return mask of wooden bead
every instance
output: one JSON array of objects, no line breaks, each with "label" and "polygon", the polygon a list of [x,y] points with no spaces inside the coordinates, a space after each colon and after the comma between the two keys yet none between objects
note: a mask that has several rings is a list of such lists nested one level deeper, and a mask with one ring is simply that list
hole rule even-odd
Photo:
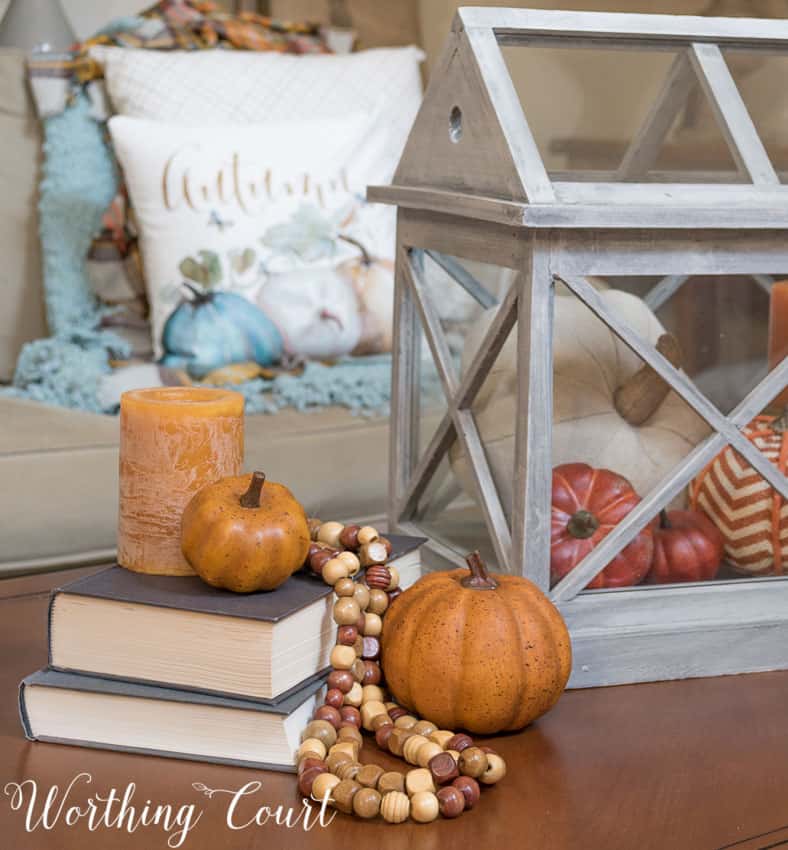
[{"label": "wooden bead", "polygon": [[385,794],[382,798],[380,809],[380,813],[386,822],[394,824],[401,823],[408,819],[410,812],[410,801],[407,795],[398,791],[392,791]]},{"label": "wooden bead", "polygon": [[387,713],[382,702],[374,700],[371,700],[365,703],[363,700],[360,711],[361,715],[361,720],[363,728],[369,731],[373,731],[372,722],[375,717],[381,714],[388,717]]},{"label": "wooden bead", "polygon": [[365,686],[372,685],[376,685],[382,681],[382,671],[377,661],[364,660],[364,677],[361,683]]},{"label": "wooden bead", "polygon": [[448,730],[438,730],[427,737],[439,745],[445,750],[447,744],[451,739],[453,737],[454,733]]},{"label": "wooden bead", "polygon": [[388,708],[389,715],[394,722],[400,717],[408,714],[407,710],[395,704],[391,707]]},{"label": "wooden bead", "polygon": [[343,625],[338,628],[337,633],[337,643],[343,645],[350,646],[354,646],[355,643],[359,636],[358,630],[355,625]]},{"label": "wooden bead", "polygon": [[345,549],[354,550],[359,546],[358,535],[361,526],[355,525],[349,525],[344,527],[339,536],[339,542]]},{"label": "wooden bead", "polygon": [[439,814],[439,802],[436,794],[430,791],[421,791],[414,794],[411,798],[411,818],[418,823],[429,823],[435,821]]},{"label": "wooden bead", "polygon": [[317,540],[326,543],[335,548],[340,548],[340,535],[344,527],[342,523],[330,521],[322,524],[319,528],[317,534]]},{"label": "wooden bead", "polygon": [[309,754],[305,754],[305,756],[299,758],[297,768],[298,776],[300,774],[310,767],[318,766],[327,769],[327,762],[324,760],[313,756]]},{"label": "wooden bead", "polygon": [[341,780],[353,780],[355,781],[358,774],[362,769],[362,765],[356,761],[343,762],[337,769],[336,774]]},{"label": "wooden bead", "polygon": [[490,785],[495,784],[505,777],[506,773],[506,765],[503,759],[498,755],[494,753],[485,753],[487,760],[487,769],[479,776],[479,781],[484,784]]},{"label": "wooden bead", "polygon": [[352,763],[356,760],[351,755],[344,751],[336,751],[329,754],[326,759],[327,769],[332,773],[336,774],[343,764],[348,763]]},{"label": "wooden bead", "polygon": [[405,714],[396,718],[394,722],[395,727],[402,729],[411,730],[415,726],[418,721],[417,718],[409,714]]},{"label": "wooden bead", "polygon": [[366,545],[378,539],[380,535],[374,527],[368,526],[364,526],[359,529],[357,533],[357,544],[361,546]]},{"label": "wooden bead", "polygon": [[393,723],[387,713],[377,715],[372,719],[371,726],[371,730],[376,733],[379,728],[385,726],[389,726],[393,728]]},{"label": "wooden bead", "polygon": [[388,569],[391,577],[389,584],[385,589],[387,591],[392,591],[399,586],[400,578],[397,568],[391,565],[388,565]]},{"label": "wooden bead", "polygon": [[369,787],[362,787],[356,794],[353,799],[353,810],[356,815],[364,819],[370,819],[375,817],[379,814],[382,798],[379,792],[373,788]]},{"label": "wooden bead", "polygon": [[456,734],[446,743],[446,749],[456,750],[461,753],[465,749],[473,746],[473,741],[469,736],[463,733]]},{"label": "wooden bead", "polygon": [[300,793],[305,797],[311,796],[313,784],[317,777],[326,772],[325,768],[317,766],[313,766],[302,772],[298,779],[298,785]]},{"label": "wooden bead", "polygon": [[428,766],[436,785],[444,785],[452,783],[459,775],[459,771],[457,763],[449,753],[441,751],[430,759]]},{"label": "wooden bead", "polygon": [[411,737],[412,733],[405,729],[395,727],[391,735],[388,740],[388,748],[391,753],[396,756],[401,757],[403,753],[404,744],[408,737]]},{"label": "wooden bead", "polygon": [[327,691],[324,699],[325,705],[339,709],[338,708],[343,704],[344,698],[344,694],[337,688],[329,688]]},{"label": "wooden bead", "polygon": [[350,670],[356,660],[356,655],[352,647],[341,645],[335,645],[331,652],[330,659],[331,666],[336,670]]},{"label": "wooden bead", "polygon": [[[381,649],[379,638],[374,636],[364,636],[362,640],[361,657],[365,660],[376,660],[379,658]],[[371,616],[378,616],[376,615],[368,615]]]},{"label": "wooden bead", "polygon": [[344,725],[338,730],[337,739],[340,742],[348,741],[356,743],[360,749],[363,745],[363,738],[360,731],[355,725]]},{"label": "wooden bead", "polygon": [[356,742],[345,740],[335,744],[329,749],[329,755],[336,753],[344,753],[350,756],[354,760],[358,759],[360,748]]},{"label": "wooden bead", "polygon": [[335,689],[340,691],[343,695],[343,703],[344,697],[351,689],[354,683],[354,680],[351,673],[345,670],[335,670],[330,673],[327,680],[327,685],[330,690]]},{"label": "wooden bead", "polygon": [[380,616],[373,613],[367,612],[364,616],[363,636],[368,637],[379,637],[382,631],[382,620]]},{"label": "wooden bead", "polygon": [[385,750],[389,749],[389,740],[394,730],[393,724],[389,724],[387,725],[381,725],[375,732],[375,737],[376,743],[380,749]]},{"label": "wooden bead", "polygon": [[366,585],[359,582],[355,583],[354,597],[358,603],[361,610],[363,611],[367,610],[370,603],[370,597],[371,591]]},{"label": "wooden bead", "polygon": [[415,732],[428,738],[438,729],[431,721],[421,720],[413,727]]},{"label": "wooden bead", "polygon": [[444,751],[446,752],[457,762],[459,761],[460,753],[457,751],[448,749]]},{"label": "wooden bead", "polygon": [[463,794],[459,789],[452,786],[448,786],[439,789],[436,795],[438,800],[440,813],[444,818],[451,819],[458,817],[465,810],[465,798]]},{"label": "wooden bead", "polygon": [[408,763],[413,765],[417,764],[417,752],[421,745],[428,742],[426,738],[420,735],[414,734],[404,743],[403,750],[403,756]]},{"label": "wooden bead", "polygon": [[378,588],[374,588],[367,591],[369,596],[367,610],[378,615],[382,615],[388,607],[389,602],[387,593],[383,590]]},{"label": "wooden bead", "polygon": [[[367,570],[365,576],[368,586],[386,590],[391,580],[391,575],[388,568],[384,566],[388,556],[384,545],[378,542],[372,542],[360,547],[358,554],[361,565]],[[370,570],[373,574],[374,582],[370,580]],[[385,577],[385,585],[383,582]]]},{"label": "wooden bead", "polygon": [[397,771],[390,771],[382,774],[379,778],[377,787],[381,794],[385,794],[393,791],[404,792],[405,788],[405,782],[404,775]]},{"label": "wooden bead", "polygon": [[337,736],[337,732],[334,726],[326,720],[320,719],[314,719],[307,726],[304,735],[305,739],[316,739],[321,741],[326,748],[330,748],[336,741]]},{"label": "wooden bead", "polygon": [[[349,722],[359,729],[361,728],[361,717],[357,707],[351,703],[348,703],[340,709],[340,714],[342,718],[343,722]],[[358,694],[359,700],[358,704],[360,704],[361,694],[361,689],[359,685],[359,690]],[[353,692],[352,690],[346,697],[347,698],[352,696]]]},{"label": "wooden bead", "polygon": [[335,808],[344,813],[349,814],[353,812],[353,799],[361,787],[358,783],[350,779],[340,781],[333,789],[332,794]]},{"label": "wooden bead", "polygon": [[314,738],[306,738],[301,744],[298,750],[298,758],[302,757],[306,752],[313,752],[319,754],[319,758],[324,759],[326,756],[327,748],[323,742]]},{"label": "wooden bead", "polygon": [[488,757],[479,747],[470,747],[461,751],[458,764],[461,774],[477,779],[487,770],[488,762]]},{"label": "wooden bead", "polygon": [[334,586],[341,579],[348,577],[348,570],[346,565],[337,558],[332,558],[326,561],[322,568],[321,575],[324,581],[329,585]]},{"label": "wooden bead", "polygon": [[341,552],[335,557],[339,560],[344,563],[348,570],[348,576],[355,576],[359,571],[361,567],[361,563],[358,556],[351,552],[345,551],[346,552]]},{"label": "wooden bead", "polygon": [[355,653],[359,658],[363,649],[363,640],[362,636],[358,635],[358,628],[355,626],[357,633],[357,637],[353,644],[353,648]]},{"label": "wooden bead", "polygon": [[315,713],[315,719],[326,721],[332,725],[335,729],[339,729],[341,722],[341,716],[338,708],[330,705],[323,705],[318,708]]},{"label": "wooden bead", "polygon": [[418,749],[416,756],[416,763],[421,767],[428,768],[430,760],[437,755],[445,755],[445,754],[438,744],[425,739],[426,742]]},{"label": "wooden bead", "polygon": [[333,608],[333,617],[335,622],[340,626],[355,624],[361,614],[360,607],[354,598],[341,597],[335,602]]},{"label": "wooden bead", "polygon": [[358,620],[355,624],[357,629],[358,629],[359,633],[363,634],[363,630],[365,621],[365,613],[366,612],[362,611],[359,616]]},{"label": "wooden bead", "polygon": [[435,792],[435,785],[430,771],[423,768],[416,768],[407,772],[405,778],[406,791],[411,796],[416,793],[423,791]]},{"label": "wooden bead", "polygon": [[378,541],[386,547],[387,555],[390,556],[392,551],[392,545],[391,541],[387,538],[383,536],[379,536]]},{"label": "wooden bead", "polygon": [[331,773],[325,772],[316,777],[312,785],[311,796],[316,800],[322,802],[328,793],[329,797],[333,789],[340,782],[339,778]]},{"label": "wooden bead", "polygon": [[364,689],[361,685],[361,682],[353,682],[353,686],[345,695],[345,705],[351,705],[357,708],[361,705],[361,702],[364,697]]},{"label": "wooden bead", "polygon": [[318,518],[308,518],[307,522],[310,539],[313,541],[317,540],[318,533],[320,528],[323,524],[322,520]]},{"label": "wooden bead", "polygon": [[351,673],[356,681],[360,686],[363,681],[365,673],[365,663],[361,658],[356,658],[351,668]]},{"label": "wooden bead", "polygon": [[473,808],[479,800],[481,792],[478,784],[473,778],[466,776],[461,776],[452,781],[452,786],[460,790],[463,794],[465,798],[465,807],[468,811]]},{"label": "wooden bead", "polygon": [[350,578],[346,577],[338,580],[334,586],[334,592],[339,597],[353,597],[355,591],[356,583]]},{"label": "wooden bead", "polygon": [[377,787],[379,778],[383,775],[384,771],[380,766],[373,764],[367,764],[362,767],[356,777],[356,781],[363,786],[373,788]]},{"label": "wooden bead", "polygon": [[309,556],[309,566],[315,574],[322,576],[322,572],[325,565],[327,563],[335,557],[335,550],[322,548]]},{"label": "wooden bead", "polygon": [[384,703],[385,697],[385,693],[383,689],[376,685],[366,685],[362,687],[362,703],[365,703],[374,700],[382,703],[384,712],[388,713]]}]

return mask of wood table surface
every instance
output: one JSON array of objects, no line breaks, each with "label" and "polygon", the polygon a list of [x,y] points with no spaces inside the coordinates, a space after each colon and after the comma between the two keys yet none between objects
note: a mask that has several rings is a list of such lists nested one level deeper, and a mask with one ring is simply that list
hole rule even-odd
[{"label": "wood table surface", "polygon": [[[493,744],[507,760],[509,774],[501,785],[485,791],[480,806],[456,820],[394,826],[338,815],[329,826],[308,831],[271,824],[232,831],[226,826],[227,796],[206,797],[193,789],[193,783],[234,791],[251,781],[260,780],[262,788],[239,808],[239,820],[250,820],[259,806],[301,806],[293,775],[25,741],[17,713],[17,685],[21,678],[45,664],[48,589],[86,571],[0,581],[0,786],[33,778],[42,796],[55,784],[61,789],[82,771],[92,775],[91,786],[78,785],[73,801],[84,806],[87,796],[136,783],[134,803],[196,804],[204,813],[182,846],[196,850],[257,850],[261,848],[376,848],[530,850],[684,850],[707,850],[788,847],[788,673],[769,673],[567,692],[553,711],[520,734],[498,737]],[[156,850],[167,847],[168,834],[153,826],[129,833],[102,827],[91,833],[84,822],[26,833],[23,812],[12,810],[10,796],[0,796],[0,848],[6,850]],[[373,746],[364,748],[369,758],[388,764]]]}]

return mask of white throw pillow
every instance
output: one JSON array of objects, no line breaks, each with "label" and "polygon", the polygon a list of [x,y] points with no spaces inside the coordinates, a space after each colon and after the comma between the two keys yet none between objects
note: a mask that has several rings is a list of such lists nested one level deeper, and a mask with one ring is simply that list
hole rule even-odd
[{"label": "white throw pillow", "polygon": [[[363,284],[386,268],[389,276],[395,241],[393,222],[386,209],[365,204],[366,184],[389,180],[392,163],[387,151],[388,139],[375,114],[357,111],[329,117],[253,126],[178,126],[118,115],[108,122],[115,150],[124,173],[138,225],[152,316],[153,341],[157,358],[175,346],[162,343],[169,316],[192,298],[184,286],[232,292],[257,305],[278,327],[288,353],[318,358],[335,357],[365,346],[362,335],[370,326],[363,297]],[[370,257],[365,264],[360,245]]]},{"label": "white throw pillow", "polygon": [[360,112],[378,115],[378,129],[385,138],[393,174],[421,101],[422,87],[420,69],[425,54],[416,47],[382,48],[345,55],[297,55],[266,52],[211,50],[201,51],[168,51],[98,47],[91,52],[104,66],[107,88],[116,113],[179,124],[247,124],[340,117]]}]

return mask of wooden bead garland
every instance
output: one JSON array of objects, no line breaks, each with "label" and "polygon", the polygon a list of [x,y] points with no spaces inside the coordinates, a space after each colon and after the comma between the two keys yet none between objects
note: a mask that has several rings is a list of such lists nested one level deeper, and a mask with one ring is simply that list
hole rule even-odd
[{"label": "wooden bead garland", "polygon": [[[506,776],[506,762],[492,748],[475,746],[469,735],[438,729],[432,722],[417,717],[387,699],[380,662],[380,636],[386,611],[401,591],[397,569],[386,564],[392,544],[370,526],[344,525],[311,518],[308,522],[312,539],[306,564],[335,590],[334,619],[338,628],[324,700],[305,729],[297,755],[299,792],[322,802],[326,795],[337,810],[366,819],[381,817],[390,824],[402,823],[410,818],[417,823],[430,823],[440,816],[452,819],[473,808],[480,798],[480,784],[493,785]],[[412,767],[405,774],[358,762],[364,739],[360,729],[373,733],[378,747],[405,760]],[[363,583],[355,579],[363,568]]]}]

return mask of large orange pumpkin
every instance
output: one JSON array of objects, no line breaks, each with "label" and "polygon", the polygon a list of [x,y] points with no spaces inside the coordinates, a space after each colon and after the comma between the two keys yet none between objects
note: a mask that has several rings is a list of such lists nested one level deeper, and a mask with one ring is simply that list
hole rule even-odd
[{"label": "large orange pumpkin", "polygon": [[198,575],[209,585],[241,593],[275,589],[304,564],[310,541],[309,531],[304,509],[285,485],[268,481],[263,473],[257,471],[251,475],[225,478],[200,490],[189,502],[183,514],[181,543],[184,556]]},{"label": "large orange pumpkin", "polygon": [[445,729],[461,728],[478,735],[520,729],[550,709],[564,691],[571,669],[571,645],[566,625],[558,611],[532,581],[512,575],[489,575],[476,552],[467,558],[469,568],[428,574],[393,601],[385,617],[382,638],[382,663],[388,687],[397,702]]}]

